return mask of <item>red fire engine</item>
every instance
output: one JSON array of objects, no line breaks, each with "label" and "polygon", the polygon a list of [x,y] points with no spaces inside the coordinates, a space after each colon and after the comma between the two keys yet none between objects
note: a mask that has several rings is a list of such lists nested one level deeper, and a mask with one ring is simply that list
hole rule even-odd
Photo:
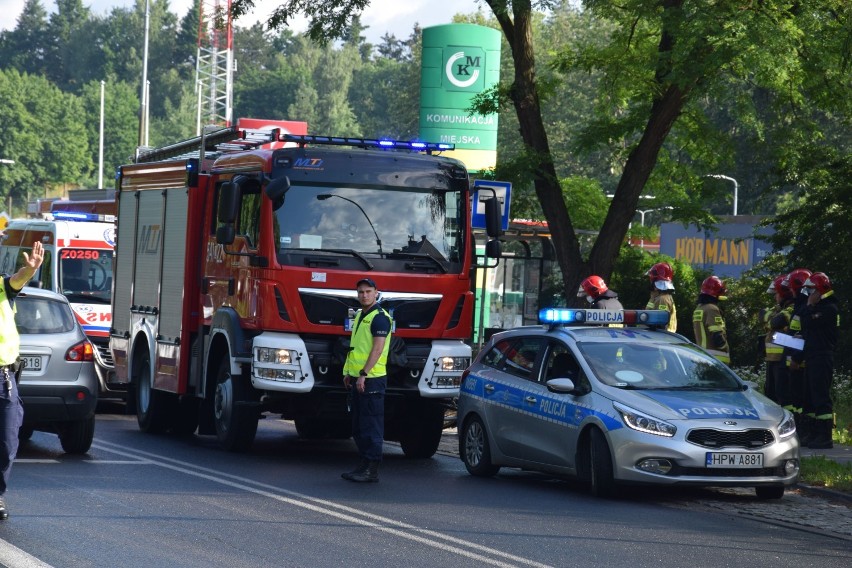
[{"label": "red fire engine", "polygon": [[[443,429],[445,410],[458,394],[460,376],[469,363],[473,304],[471,269],[474,245],[470,225],[469,177],[461,161],[435,155],[448,145],[380,140],[286,135],[228,129],[139,155],[136,163],[121,167],[118,180],[118,222],[111,344],[118,380],[127,383],[142,431],[215,433],[224,449],[247,450],[255,437],[258,421],[266,413],[294,421],[301,437],[349,437],[350,431],[346,392],[342,384],[342,364],[348,350],[349,327],[358,306],[354,284],[365,275],[377,282],[381,303],[395,322],[386,401],[386,439],[398,441],[407,457],[429,457],[436,451]],[[499,205],[492,199],[487,208],[491,237],[499,230]]]}]

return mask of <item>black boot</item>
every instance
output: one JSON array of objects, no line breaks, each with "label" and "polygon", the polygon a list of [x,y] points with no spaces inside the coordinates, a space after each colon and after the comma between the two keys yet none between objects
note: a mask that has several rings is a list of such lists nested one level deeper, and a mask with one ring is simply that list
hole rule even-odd
[{"label": "black boot", "polygon": [[813,435],[813,425],[814,419],[803,414],[796,414],[795,419],[797,431],[797,434],[801,447],[807,447]]},{"label": "black boot", "polygon": [[0,496],[0,521],[4,521],[4,520],[8,519],[9,516],[8,511],[6,507],[5,502],[2,496]]},{"label": "black boot", "polygon": [[364,474],[368,469],[370,462],[365,458],[361,458],[357,466],[353,470],[341,474],[341,477],[348,480],[352,480],[352,476]]},{"label": "black boot", "polygon": [[829,419],[820,419],[814,420],[813,435],[809,440],[807,447],[811,449],[829,449],[833,448],[832,432],[833,428],[833,421],[830,417]]},{"label": "black boot", "polygon": [[379,480],[378,473],[379,461],[370,461],[367,466],[366,470],[348,475],[344,474],[345,479],[355,482],[378,482]]}]

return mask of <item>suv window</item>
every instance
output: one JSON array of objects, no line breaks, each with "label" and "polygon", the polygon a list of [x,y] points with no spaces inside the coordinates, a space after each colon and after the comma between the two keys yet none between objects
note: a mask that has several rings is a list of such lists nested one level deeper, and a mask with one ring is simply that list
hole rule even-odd
[{"label": "suv window", "polygon": [[74,327],[74,317],[69,307],[66,303],[48,299],[29,296],[19,296],[15,301],[15,320],[19,333],[27,334],[44,333],[62,333],[71,331]]}]

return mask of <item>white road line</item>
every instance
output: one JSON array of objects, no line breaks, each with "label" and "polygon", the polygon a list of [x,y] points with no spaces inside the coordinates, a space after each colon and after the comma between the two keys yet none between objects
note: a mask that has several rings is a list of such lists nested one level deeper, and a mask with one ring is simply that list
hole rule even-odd
[{"label": "white road line", "polygon": [[4,540],[0,539],[0,563],[7,568],[53,568],[52,566],[27,553]]},{"label": "white road line", "polygon": [[[337,518],[351,523],[368,527],[494,566],[507,567],[522,565],[537,568],[551,568],[548,565],[448,535],[429,530],[333,502],[258,482],[253,480],[147,452],[139,450],[130,450],[124,446],[99,440],[92,447],[127,457],[135,457],[148,460],[151,464],[273,499],[315,512]],[[499,557],[499,559],[487,557],[482,554]]]},{"label": "white road line", "polygon": [[[149,463],[148,460],[141,459],[131,460],[111,460],[87,459],[85,460],[76,460],[80,463],[89,463],[115,465],[136,465]],[[44,459],[34,458],[25,458],[23,459],[15,459],[16,464],[51,464],[66,463],[62,460],[43,458]]]}]

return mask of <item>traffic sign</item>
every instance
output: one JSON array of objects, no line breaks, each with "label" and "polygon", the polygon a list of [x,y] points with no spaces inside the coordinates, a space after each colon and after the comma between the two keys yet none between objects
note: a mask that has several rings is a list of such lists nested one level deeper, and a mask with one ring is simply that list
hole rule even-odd
[{"label": "traffic sign", "polygon": [[474,205],[472,209],[472,214],[471,223],[473,228],[485,229],[485,200],[496,196],[500,204],[501,210],[502,230],[508,230],[511,198],[511,183],[502,181],[486,180],[478,179],[474,181],[474,194],[473,192]]}]

